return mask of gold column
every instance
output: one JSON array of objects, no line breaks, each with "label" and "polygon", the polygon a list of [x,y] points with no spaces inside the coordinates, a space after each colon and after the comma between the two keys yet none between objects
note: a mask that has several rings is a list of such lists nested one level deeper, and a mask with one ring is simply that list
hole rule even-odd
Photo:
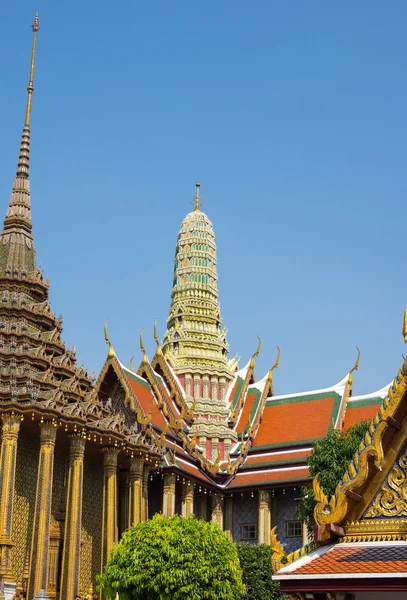
[{"label": "gold column", "polygon": [[10,575],[11,563],[11,532],[13,516],[13,506],[16,464],[18,435],[22,418],[19,414],[2,414],[2,420],[3,424],[2,431],[2,437],[0,453],[0,598],[4,598],[4,581]]},{"label": "gold column", "polygon": [[164,476],[163,501],[163,515],[169,517],[174,515],[175,511],[175,496],[176,478],[175,474],[171,473],[166,473]]},{"label": "gold column", "polygon": [[30,566],[30,571],[31,575],[29,587],[29,596],[35,597],[41,589],[46,590],[50,531],[52,491],[54,459],[54,451],[57,431],[56,426],[51,422],[46,421],[40,425],[40,446],[36,490],[36,498],[34,508],[34,516]]},{"label": "gold column", "polygon": [[194,509],[194,487],[189,480],[183,483],[182,490],[181,511],[182,517],[186,518],[193,513]]},{"label": "gold column", "polygon": [[258,507],[258,544],[270,544],[271,515],[270,508],[270,490],[259,490],[258,495],[259,493],[258,500],[259,500]]},{"label": "gold column", "polygon": [[142,521],[148,520],[148,487],[149,467],[146,465],[144,465],[143,477],[142,482],[142,508],[141,513]]},{"label": "gold column", "polygon": [[128,524],[130,519],[129,514],[129,476],[127,472],[121,472],[119,479],[119,491],[120,513],[119,540],[121,537],[128,528]]},{"label": "gold column", "polygon": [[117,469],[118,455],[121,449],[113,447],[106,447],[101,449],[104,455],[104,474],[103,497],[102,546],[102,570],[108,561],[112,547],[118,540],[118,522],[117,485]]},{"label": "gold column", "polygon": [[216,522],[222,531],[223,529],[223,495],[216,493],[217,494],[212,494],[211,499],[211,507],[212,511],[211,514],[211,518],[212,522]]},{"label": "gold column", "polygon": [[130,527],[142,521],[142,496],[143,476],[144,460],[139,458],[130,458],[129,481],[129,521],[128,526]]},{"label": "gold column", "polygon": [[70,438],[70,449],[67,494],[63,551],[61,581],[61,598],[74,598],[79,592],[79,561],[81,534],[82,510],[84,455],[86,440],[78,435],[72,435]]}]

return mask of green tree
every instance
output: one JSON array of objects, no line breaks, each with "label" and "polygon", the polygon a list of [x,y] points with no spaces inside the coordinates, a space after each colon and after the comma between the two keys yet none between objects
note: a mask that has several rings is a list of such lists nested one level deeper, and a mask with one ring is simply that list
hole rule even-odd
[{"label": "green tree", "polygon": [[114,599],[118,591],[121,600],[240,600],[245,590],[236,547],[219,528],[216,524],[199,520],[192,516],[187,519],[177,516],[168,518],[157,514],[153,519],[136,525],[125,533],[121,541],[113,549],[108,563],[99,579],[100,586],[109,599]]},{"label": "green tree", "polygon": [[281,594],[279,583],[272,581],[271,559],[272,557],[272,547],[268,545],[262,544],[258,545],[245,543],[241,543],[237,545],[240,564],[243,575],[243,582],[246,586],[247,590],[245,595],[243,596],[245,600],[288,600],[288,596]]},{"label": "green tree", "polygon": [[[319,473],[319,482],[325,494],[329,497],[334,494],[337,486],[346,472],[348,466],[359,446],[370,425],[370,421],[361,421],[343,432],[332,429],[328,433],[326,437],[318,441],[315,445],[314,451],[307,459],[311,477],[314,478]],[[309,528],[315,524],[313,515],[314,511],[315,503],[314,495],[312,485],[302,487],[301,493],[302,500],[297,507],[297,512],[298,518],[305,522]]]}]

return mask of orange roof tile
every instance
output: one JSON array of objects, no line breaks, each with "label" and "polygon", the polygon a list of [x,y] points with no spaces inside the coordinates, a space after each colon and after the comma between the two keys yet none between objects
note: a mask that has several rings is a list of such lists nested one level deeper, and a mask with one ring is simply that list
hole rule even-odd
[{"label": "orange roof tile", "polygon": [[147,414],[150,410],[152,405],[154,406],[152,414],[152,424],[164,430],[166,422],[162,413],[158,406],[154,395],[150,387],[147,383],[140,380],[135,376],[125,375],[143,410]]},{"label": "orange roof tile", "polygon": [[236,426],[236,433],[240,433],[245,430],[246,426],[248,425],[249,421],[250,414],[252,410],[254,402],[258,395],[257,389],[255,393],[248,393],[246,397],[244,402],[243,409],[241,412],[238,422]]},{"label": "orange roof tile", "polygon": [[229,488],[248,486],[258,484],[268,484],[298,481],[304,481],[310,479],[309,471],[307,466],[294,468],[288,468],[269,470],[260,471],[253,473],[249,472],[245,473],[239,472],[228,487]]},{"label": "orange roof tile", "polygon": [[375,416],[378,411],[381,404],[381,400],[377,401],[379,402],[373,404],[367,405],[356,406],[348,405],[345,416],[344,427],[345,430],[355,424],[360,422],[364,420],[371,420]]},{"label": "orange roof tile", "polygon": [[248,465],[275,463],[286,462],[298,461],[305,460],[305,458],[311,454],[312,450],[300,450],[297,452],[282,452],[266,454],[263,454],[259,456],[253,455],[249,455],[244,464],[244,468]]},{"label": "orange roof tile", "polygon": [[330,428],[334,410],[339,403],[339,396],[331,392],[330,396],[316,399],[310,398],[300,399],[290,402],[278,401],[273,404],[272,400],[267,402],[263,414],[260,426],[253,446],[274,445],[283,445],[291,442],[301,442],[307,440],[312,440],[324,437]]},{"label": "orange roof tile", "polygon": [[309,561],[304,564],[300,564],[298,568],[286,573],[279,573],[279,575],[317,575],[335,574],[398,573],[407,573],[407,544],[395,545],[397,544],[376,544],[372,543],[361,546],[356,544],[347,545],[337,544],[320,556],[316,553],[316,557],[312,559],[312,555],[309,555]]}]

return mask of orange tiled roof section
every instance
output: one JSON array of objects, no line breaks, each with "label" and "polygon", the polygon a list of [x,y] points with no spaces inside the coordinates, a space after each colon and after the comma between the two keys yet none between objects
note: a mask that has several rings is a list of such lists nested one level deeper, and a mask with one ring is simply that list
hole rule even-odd
[{"label": "orange tiled roof section", "polygon": [[344,425],[344,429],[346,430],[355,424],[360,422],[364,420],[371,420],[375,416],[379,409],[382,402],[381,398],[377,400],[377,403],[357,406],[353,406],[349,403],[346,411]]},{"label": "orange tiled roof section", "polygon": [[394,573],[407,572],[407,545],[388,545],[356,546],[341,547],[340,544],[335,546],[324,554],[295,570],[292,574],[299,575],[351,574],[364,573]]},{"label": "orange tiled roof section", "polygon": [[255,400],[258,394],[254,393],[248,393],[245,399],[244,405],[240,417],[236,426],[236,433],[240,433],[245,430],[246,426],[248,425],[249,419],[253,406]]},{"label": "orange tiled roof section", "polygon": [[251,486],[257,484],[267,484],[292,481],[306,481],[310,479],[309,470],[307,466],[297,468],[285,468],[266,471],[266,470],[255,473],[250,473],[246,474],[242,473],[238,473],[231,483],[228,488]]},{"label": "orange tiled roof section", "polygon": [[300,461],[304,461],[312,452],[312,450],[300,450],[297,452],[280,452],[273,454],[263,455],[259,456],[253,455],[249,455],[244,464],[244,466],[248,465],[265,463],[264,464],[277,462],[277,463],[281,462]]},{"label": "orange tiled roof section", "polygon": [[271,400],[267,402],[262,417],[262,421],[254,442],[254,446],[283,445],[288,443],[308,441],[324,437],[332,425],[332,420],[336,420],[340,401],[340,396],[334,392],[328,392],[327,397],[309,397],[289,398],[285,400],[275,401]]},{"label": "orange tiled roof section", "polygon": [[152,405],[154,406],[152,414],[152,425],[156,426],[162,430],[166,427],[166,422],[158,405],[150,387],[147,383],[143,383],[126,374],[128,382],[136,396],[145,414],[147,414],[150,410]]}]

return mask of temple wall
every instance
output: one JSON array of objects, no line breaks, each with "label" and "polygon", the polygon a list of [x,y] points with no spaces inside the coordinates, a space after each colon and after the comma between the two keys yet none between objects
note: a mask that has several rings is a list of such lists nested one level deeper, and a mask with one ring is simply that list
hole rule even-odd
[{"label": "temple wall", "polygon": [[84,474],[82,518],[80,561],[80,581],[79,588],[81,596],[90,597],[92,593],[96,591],[96,575],[100,573],[101,561],[101,534],[102,512],[103,484],[103,457],[101,452],[96,451],[92,448],[85,448]]},{"label": "temple wall", "polygon": [[16,476],[12,527],[12,541],[14,545],[12,552],[12,573],[17,583],[21,583],[26,561],[30,556],[33,528],[33,522],[39,452],[39,431],[37,434],[26,429],[23,422],[18,437],[16,472]]},{"label": "temple wall", "polygon": [[248,541],[251,543],[257,543],[258,538],[251,540],[242,540],[242,525],[255,525],[257,529],[258,519],[258,506],[257,493],[252,496],[250,492],[244,492],[242,497],[240,493],[235,493],[233,496],[233,514],[232,518],[233,522],[233,526],[232,530],[233,534],[233,539],[235,542]]},{"label": "temple wall", "polygon": [[287,535],[287,522],[298,521],[296,514],[296,504],[295,499],[300,498],[300,488],[286,487],[288,488],[277,488],[272,495],[271,504],[271,519],[272,527],[277,526],[277,536],[284,549],[287,554],[301,547],[302,547],[302,535],[291,537]]}]

